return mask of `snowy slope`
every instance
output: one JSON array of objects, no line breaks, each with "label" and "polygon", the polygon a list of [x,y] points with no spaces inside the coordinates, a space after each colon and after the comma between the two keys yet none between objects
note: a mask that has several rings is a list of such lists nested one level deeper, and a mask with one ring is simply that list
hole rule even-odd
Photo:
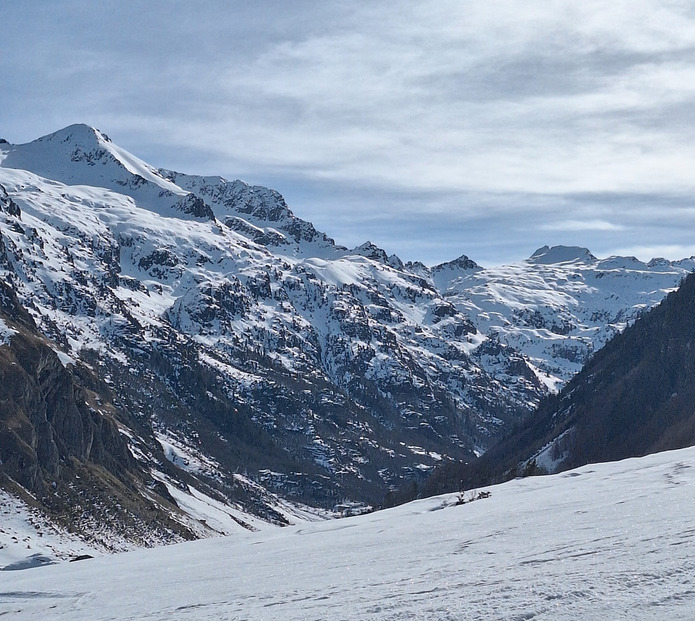
[{"label": "snowy slope", "polygon": [[477,329],[522,353],[536,371],[539,377],[551,390],[557,390],[579,371],[590,355],[637,318],[639,314],[659,303],[695,266],[695,257],[674,262],[658,258],[646,264],[632,257],[595,258],[586,248],[558,246],[551,248],[546,246],[536,251],[528,260],[514,264],[484,269],[474,264],[459,268],[446,264],[434,269],[433,279],[445,298],[470,317]]},{"label": "snowy slope", "polygon": [[[268,209],[273,192],[232,184],[232,194],[241,187],[235,223],[244,215],[252,232],[276,219],[284,232],[299,231],[288,252],[275,252],[273,244],[225,221],[231,206],[211,199],[220,219],[179,217],[153,209],[149,189],[141,202],[138,192],[145,184],[128,185],[129,194],[90,185],[68,185],[20,169],[0,168],[0,182],[21,213],[4,216],[5,273],[42,328],[74,357],[94,351],[105,365],[138,366],[134,359],[166,355],[174,368],[194,351],[195,363],[212,370],[216,387],[236,411],[241,403],[251,419],[302,459],[310,460],[331,477],[350,478],[369,491],[370,502],[380,501],[388,487],[429,469],[445,454],[460,458],[471,454],[478,441],[462,431],[461,421],[485,439],[499,426],[496,409],[511,411],[540,396],[541,386],[531,381],[502,392],[508,376],[503,359],[500,373],[490,374],[470,362],[469,353],[480,341],[466,317],[453,310],[423,279],[365,245],[351,254],[295,218],[280,202]],[[124,169],[104,148],[99,183],[116,189]],[[52,173],[72,182],[90,180],[78,170],[92,168],[90,159],[76,156]],[[330,492],[326,505],[364,494],[352,490]],[[124,381],[153,372],[150,363],[125,377]],[[193,386],[180,387],[177,398],[187,398]],[[196,425],[191,422],[181,437],[190,440]],[[276,403],[279,399],[296,401],[291,409]],[[298,386],[278,395],[288,381]],[[301,484],[302,488],[316,488],[314,479]],[[129,407],[145,414],[143,406],[131,403]],[[106,174],[113,166],[115,183]],[[469,374],[480,379],[469,384]],[[226,193],[230,184],[220,181]]]},{"label": "snowy slope", "polygon": [[0,568],[21,569],[66,560],[87,554],[94,556],[105,551],[86,544],[75,534],[57,527],[39,511],[0,489]]},{"label": "snowy slope", "polygon": [[0,165],[6,168],[29,170],[42,177],[70,185],[82,185],[109,189],[128,196],[137,197],[138,203],[164,216],[182,217],[185,213],[195,217],[211,218],[212,214],[199,199],[162,177],[157,170],[113,143],[101,131],[78,123],[27,144],[17,145],[3,145],[0,151]]},{"label": "snowy slope", "polygon": [[208,177],[189,175],[168,170],[160,169],[159,173],[168,180],[201,198],[210,206],[217,219],[228,227],[248,237],[255,242],[272,248],[274,253],[292,256],[314,256],[326,258],[334,258],[348,254],[348,249],[335,245],[334,241],[314,228],[312,224],[295,216],[287,206],[282,196],[276,191],[260,186],[250,186],[241,180],[229,181],[221,177]]},{"label": "snowy slope", "polygon": [[7,573],[2,578],[0,613],[14,619],[97,620],[238,619],[427,619],[650,620],[654,619],[685,620],[695,616],[695,563],[691,554],[695,530],[695,519],[690,509],[695,499],[695,448],[614,463],[596,465],[553,476],[516,480],[487,490],[491,496],[456,506],[456,496],[435,497],[366,516],[218,539]]},{"label": "snowy slope", "polygon": [[[8,168],[31,170],[40,176],[57,180],[70,185],[87,185],[112,189],[114,184],[124,188],[132,176],[137,176],[174,194],[186,194],[179,187],[163,178],[156,170],[141,160],[116,145],[103,133],[86,125],[75,124],[26,144],[18,145],[3,145],[2,166]],[[74,163],[86,162],[86,166],[75,166]]]}]

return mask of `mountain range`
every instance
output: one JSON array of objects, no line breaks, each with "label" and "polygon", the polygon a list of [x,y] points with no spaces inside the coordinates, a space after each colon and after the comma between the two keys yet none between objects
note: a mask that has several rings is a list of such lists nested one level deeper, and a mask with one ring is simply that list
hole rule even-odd
[{"label": "mountain range", "polygon": [[689,274],[676,291],[669,294],[665,300],[607,343],[560,392],[545,399],[533,414],[478,460],[467,464],[448,464],[437,471],[427,483],[428,494],[459,486],[470,487],[525,475],[555,473],[592,463],[618,460],[692,446],[695,442],[695,352],[695,274]]},{"label": "mountain range", "polygon": [[349,250],[294,214],[277,191],[245,183],[154,168],[113,143],[104,132],[76,124],[22,146],[0,140],[0,350],[2,447],[2,487],[103,546],[145,545],[253,527],[260,522],[283,524],[320,509],[355,513],[382,504],[387,493],[425,480],[438,465],[470,461],[485,453],[571,380],[605,343],[663,300],[695,266],[695,258],[642,262],[632,257],[595,258],[585,247],[543,247],[516,264],[484,268],[465,256],[434,267],[403,261],[368,242]]}]

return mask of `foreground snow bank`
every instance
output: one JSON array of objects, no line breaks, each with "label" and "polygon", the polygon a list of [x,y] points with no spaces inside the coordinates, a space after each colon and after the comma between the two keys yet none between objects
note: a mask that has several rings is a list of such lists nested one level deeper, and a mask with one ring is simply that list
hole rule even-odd
[{"label": "foreground snow bank", "polygon": [[656,619],[695,619],[695,560],[691,553],[695,540],[695,448],[614,463],[590,466],[550,477],[522,479],[489,489],[492,495],[458,505],[456,495],[433,498],[365,516],[216,539],[5,573],[0,582],[0,614],[13,619],[284,619]]}]

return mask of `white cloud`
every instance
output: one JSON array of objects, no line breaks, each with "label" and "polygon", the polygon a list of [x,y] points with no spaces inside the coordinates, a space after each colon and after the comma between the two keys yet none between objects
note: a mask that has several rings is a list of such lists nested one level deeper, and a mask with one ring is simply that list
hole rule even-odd
[{"label": "white cloud", "polygon": [[[286,166],[309,178],[360,181],[394,188],[540,192],[585,191],[646,191],[693,188],[694,147],[680,134],[635,116],[638,110],[658,115],[663,106],[694,101],[695,67],[685,60],[661,59],[658,54],[680,53],[694,30],[691,22],[646,2],[641,8],[623,3],[607,12],[601,3],[585,3],[580,10],[569,3],[503,3],[495,7],[476,2],[429,5],[427,11],[407,8],[395,14],[374,9],[320,35],[270,46],[249,64],[232,63],[214,84],[229,106],[216,142],[235,149],[242,144],[249,166]],[[657,15],[655,21],[641,19],[642,14]]]},{"label": "white cloud", "polygon": [[576,232],[585,231],[623,231],[626,227],[622,225],[616,224],[603,220],[595,220],[565,220],[544,224],[539,227],[540,230],[549,231],[572,231]]},{"label": "white cloud", "polygon": [[[358,3],[331,2],[255,3],[212,1],[161,5],[131,2],[91,2],[73,0],[54,5],[29,1],[4,7],[4,43],[0,66],[6,84],[0,92],[4,138],[28,140],[78,120],[97,125],[125,147],[158,165],[248,179],[300,197],[292,207],[306,217],[326,218],[323,229],[340,222],[351,237],[374,237],[375,213],[387,221],[405,217],[432,230],[431,257],[444,260],[484,243],[489,257],[501,246],[526,256],[525,244],[555,243],[547,233],[571,235],[579,245],[617,243],[629,248],[658,229],[659,245],[683,248],[678,217],[691,222],[692,205],[671,198],[695,193],[695,111],[695,11],[688,0],[584,0],[496,0]],[[400,241],[383,226],[378,234],[398,252]],[[624,196],[648,196],[653,204],[627,204]],[[599,193],[604,214],[592,207]],[[458,227],[462,233],[455,237],[442,233]],[[398,234],[409,236],[405,223]]]},{"label": "white cloud", "polygon": [[641,245],[618,247],[615,250],[614,254],[618,256],[634,256],[641,260],[646,262],[654,258],[666,258],[673,257],[686,258],[695,256],[695,244],[657,244],[655,245]]}]

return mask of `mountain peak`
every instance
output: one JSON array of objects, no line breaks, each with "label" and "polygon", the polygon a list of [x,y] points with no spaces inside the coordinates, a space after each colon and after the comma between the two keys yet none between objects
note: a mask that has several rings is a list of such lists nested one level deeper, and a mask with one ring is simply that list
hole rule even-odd
[{"label": "mountain peak", "polygon": [[[25,144],[13,145],[5,152],[0,165],[6,168],[28,170],[42,177],[55,180],[68,185],[86,185],[104,188],[139,198],[142,204],[147,204],[152,210],[166,212],[176,201],[189,194],[174,183],[163,178],[158,171],[148,164],[112,142],[106,134],[95,128],[85,124],[74,124]],[[174,205],[175,211],[181,211],[181,205]],[[184,205],[183,211],[187,213],[190,205]]]},{"label": "mountain peak", "polygon": [[438,272],[446,269],[453,270],[477,270],[482,268],[466,255],[461,255],[461,256],[451,261],[436,265],[433,269],[433,271]]},{"label": "mountain peak", "polygon": [[95,128],[86,124],[79,123],[70,125],[57,131],[37,139],[35,142],[52,142],[54,141],[91,146],[102,143],[111,143],[110,139],[106,134]]},{"label": "mountain peak", "polygon": [[109,156],[127,168],[127,161],[136,159],[125,151],[116,146],[106,134],[95,128],[85,124],[73,124],[24,144],[12,145],[3,162],[4,167],[17,168],[29,170],[37,174],[62,181],[67,181],[68,170],[75,172],[75,164],[85,162],[91,166]]},{"label": "mountain peak", "polygon": [[577,262],[592,263],[598,260],[587,248],[576,246],[567,246],[559,245],[551,247],[545,245],[534,252],[528,260],[528,261],[540,264],[551,264],[571,262]]},{"label": "mountain peak", "polygon": [[384,263],[388,263],[388,256],[385,251],[374,244],[370,241],[367,241],[348,252],[351,254],[358,255]]}]

